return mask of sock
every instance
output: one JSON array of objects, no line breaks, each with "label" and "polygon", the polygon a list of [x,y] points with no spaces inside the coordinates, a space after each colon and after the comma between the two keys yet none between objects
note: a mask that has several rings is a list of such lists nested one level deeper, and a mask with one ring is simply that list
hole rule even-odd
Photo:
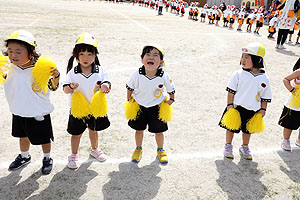
[{"label": "sock", "polygon": [[49,158],[50,158],[50,152],[48,153],[44,153],[44,157]]},{"label": "sock", "polygon": [[157,148],[157,151],[163,151],[163,148]]},{"label": "sock", "polygon": [[136,149],[138,150],[142,150],[142,147],[138,147],[137,145]]},{"label": "sock", "polygon": [[27,152],[21,152],[21,157],[24,158],[28,158],[29,156],[29,151],[25,151]]}]

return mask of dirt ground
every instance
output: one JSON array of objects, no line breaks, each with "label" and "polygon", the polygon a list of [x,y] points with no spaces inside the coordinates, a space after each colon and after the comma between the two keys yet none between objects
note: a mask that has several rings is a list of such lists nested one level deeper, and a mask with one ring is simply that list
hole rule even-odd
[{"label": "dirt ground", "polygon": [[[297,136],[295,130],[291,138],[293,149],[292,153],[280,150],[280,142],[282,135],[282,129],[277,123],[289,92],[283,86],[282,79],[291,72],[294,64],[299,57],[299,47],[286,45],[286,50],[275,50],[275,41],[267,40],[267,26],[262,27],[261,36],[242,32],[223,28],[188,20],[187,16],[179,17],[164,11],[162,16],[157,16],[157,11],[135,5],[100,2],[49,0],[0,0],[0,41],[4,41],[9,34],[19,29],[24,29],[33,33],[37,41],[39,53],[53,57],[61,73],[61,85],[65,78],[66,67],[77,35],[85,31],[93,34],[98,39],[100,64],[108,71],[112,84],[112,90],[109,97],[109,118],[112,126],[100,133],[99,142],[101,147],[108,156],[107,162],[101,163],[89,157],[90,146],[87,131],[82,138],[79,151],[80,167],[75,171],[66,168],[67,158],[70,153],[70,136],[66,131],[68,116],[68,96],[60,89],[50,95],[55,108],[52,117],[55,139],[51,154],[54,160],[54,167],[52,173],[46,176],[41,175],[42,152],[40,146],[31,146],[32,163],[20,170],[10,172],[6,169],[19,153],[18,139],[11,137],[11,117],[2,87],[0,87],[0,130],[0,199],[153,199],[295,199],[300,199],[300,149],[295,147],[294,142]],[[151,42],[160,43],[165,49],[166,71],[170,74],[176,86],[176,101],[173,105],[174,111],[173,119],[169,124],[169,129],[165,134],[165,148],[169,158],[169,165],[160,165],[156,158],[156,146],[153,133],[145,132],[143,147],[144,151],[142,160],[138,165],[130,162],[131,155],[135,147],[134,132],[127,124],[123,110],[123,104],[126,98],[125,83],[134,70],[141,66],[140,57],[142,47]],[[241,142],[241,134],[236,135],[233,141],[235,160],[223,159],[223,148],[225,141],[225,131],[217,125],[226,104],[226,86],[234,71],[240,68],[239,62],[242,46],[255,41],[262,43],[266,49],[267,73],[270,79],[273,97],[268,107],[265,121],[267,128],[264,133],[251,136],[250,147],[253,153],[253,161],[241,160],[238,151]],[[5,49],[1,43],[1,50]]]}]

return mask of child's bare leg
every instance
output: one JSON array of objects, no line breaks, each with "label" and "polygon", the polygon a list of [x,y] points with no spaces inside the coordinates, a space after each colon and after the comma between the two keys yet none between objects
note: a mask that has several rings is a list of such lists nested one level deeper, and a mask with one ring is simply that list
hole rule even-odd
[{"label": "child's bare leg", "polygon": [[230,131],[226,130],[226,144],[231,144],[234,136],[234,133]]},{"label": "child's bare leg", "polygon": [[[286,140],[290,138],[292,131],[291,129],[284,128],[283,131],[283,138]],[[300,131],[299,134],[298,139],[300,135]]]},{"label": "child's bare leg", "polygon": [[158,149],[159,148],[163,148],[164,140],[164,136],[162,132],[158,133],[155,133],[155,137]]},{"label": "child's bare leg", "polygon": [[247,146],[249,144],[250,140],[251,134],[249,134],[243,133],[242,136],[242,141],[244,146]]},{"label": "child's bare leg", "polygon": [[72,154],[76,154],[78,153],[78,149],[80,141],[80,139],[82,135],[82,134],[78,135],[72,135],[71,138],[71,146]]},{"label": "child's bare leg", "polygon": [[51,149],[51,143],[46,143],[48,144],[42,144],[42,147],[43,153],[50,153]]},{"label": "child's bare leg", "polygon": [[20,150],[21,152],[25,152],[29,151],[30,146],[30,142],[28,138],[29,137],[22,137],[24,138],[20,138],[19,142]]},{"label": "child's bare leg", "polygon": [[137,130],[135,134],[136,145],[137,147],[141,147],[143,142],[144,130]]},{"label": "child's bare leg", "polygon": [[96,131],[94,131],[90,129],[88,129],[89,131],[89,135],[91,146],[92,149],[94,150],[98,148],[98,132]]}]

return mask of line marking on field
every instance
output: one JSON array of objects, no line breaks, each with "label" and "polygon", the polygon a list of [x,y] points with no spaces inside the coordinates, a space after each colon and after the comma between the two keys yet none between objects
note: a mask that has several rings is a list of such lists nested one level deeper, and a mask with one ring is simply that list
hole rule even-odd
[{"label": "line marking on field", "polygon": [[[51,11],[57,4],[58,3],[54,3],[44,14],[45,15]],[[28,25],[27,26],[29,27],[33,25],[41,20],[41,18],[37,19]]]},{"label": "line marking on field", "polygon": [[114,9],[109,6],[105,5],[106,7],[110,9],[114,12],[123,17],[126,19],[127,19],[136,24],[142,28],[146,31],[148,32],[152,32],[152,30],[146,26],[129,17]]},{"label": "line marking on field", "polygon": [[[215,152],[198,152],[190,154],[172,154],[168,155],[170,161],[184,161],[194,159],[216,159],[223,158],[223,153],[222,151],[219,151]],[[131,155],[127,155],[129,156],[125,158],[109,158],[104,162],[99,162],[95,160],[97,159],[90,158],[84,161],[79,161],[78,164],[82,164],[94,162],[94,164],[118,164],[131,161]],[[277,148],[260,149],[255,151],[253,151],[252,155],[262,155],[281,152],[287,152],[279,148],[275,147]],[[54,158],[56,157],[53,157],[54,162],[52,163],[55,165],[67,165],[67,158],[64,160],[59,160]],[[13,161],[1,161],[0,168],[1,169],[7,169],[10,164]],[[40,158],[35,161],[30,163],[31,166],[41,166],[42,162]],[[153,161],[153,157],[146,157],[148,158],[143,158],[143,161],[148,162],[149,162]],[[292,149],[295,150],[300,149],[296,147]],[[237,156],[237,150],[234,155]]]}]

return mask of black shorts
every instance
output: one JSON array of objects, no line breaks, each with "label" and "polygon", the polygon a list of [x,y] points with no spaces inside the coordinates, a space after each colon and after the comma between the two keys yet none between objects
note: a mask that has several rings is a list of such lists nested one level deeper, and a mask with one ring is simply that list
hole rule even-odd
[{"label": "black shorts", "polygon": [[96,119],[92,116],[88,117],[90,118],[85,118],[79,119],[70,114],[69,117],[68,126],[67,130],[69,134],[74,135],[79,135],[81,134],[88,128],[94,131],[100,131],[105,129],[109,127],[110,125],[110,123],[107,116],[103,117],[96,118]]},{"label": "black shorts", "polygon": [[250,19],[248,18],[247,17],[246,24],[253,25],[250,23]]},{"label": "black shorts", "polygon": [[219,15],[218,17],[217,15],[216,20],[219,21],[220,19]]},{"label": "black shorts", "polygon": [[35,118],[31,117],[28,118],[15,115],[13,115],[12,122],[12,136],[15,137],[21,138],[26,137],[28,137],[32,145],[37,145],[46,144],[51,142],[50,140],[54,141],[52,126],[51,121],[50,114],[44,116],[44,120],[38,122]]},{"label": "black shorts", "polygon": [[225,128],[225,129],[235,133],[239,133],[241,129],[243,133],[250,134],[250,132],[246,129],[246,125],[249,120],[253,117],[256,112],[252,110],[248,110],[240,106],[238,106],[234,109],[237,109],[239,111],[241,118],[241,126],[239,130],[230,130],[225,127],[221,124],[221,121],[224,115],[227,110],[227,108],[225,108],[225,109],[222,116],[220,121],[219,124],[220,127]]},{"label": "black shorts", "polygon": [[159,107],[158,105],[152,107],[146,108],[140,105],[141,111],[136,120],[130,120],[129,119],[128,124],[132,129],[139,130],[145,130],[148,124],[148,131],[152,133],[158,133],[167,131],[168,129],[167,123],[164,122],[158,119]]},{"label": "black shorts", "polygon": [[284,107],[278,123],[281,126],[285,128],[293,130],[297,130],[300,126],[300,111],[291,110],[285,106]]},{"label": "black shorts", "polygon": [[294,28],[293,30],[289,30],[288,34],[294,34]]},{"label": "black shorts", "polygon": [[297,35],[300,36],[300,30],[299,30]]},{"label": "black shorts", "polygon": [[201,16],[201,18],[205,18],[206,16],[206,14],[202,13]]},{"label": "black shorts", "polygon": [[235,19],[231,18],[230,19],[229,23],[232,23],[230,24],[234,23]]},{"label": "black shorts", "polygon": [[257,20],[256,27],[262,27],[263,25],[263,23],[258,21]]},{"label": "black shorts", "polygon": [[227,17],[226,19],[224,16],[224,21],[223,19],[224,23],[228,23]]}]

